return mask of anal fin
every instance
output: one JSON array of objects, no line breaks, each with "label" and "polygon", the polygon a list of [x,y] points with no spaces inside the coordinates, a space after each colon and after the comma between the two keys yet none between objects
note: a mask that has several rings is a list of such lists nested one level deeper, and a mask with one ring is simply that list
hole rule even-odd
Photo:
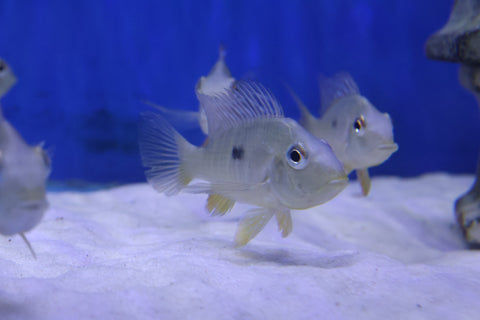
[{"label": "anal fin", "polygon": [[361,184],[362,192],[363,195],[366,196],[369,194],[371,186],[371,181],[368,170],[367,168],[363,169],[357,169],[356,172],[357,178]]},{"label": "anal fin", "polygon": [[223,196],[218,194],[210,194],[207,200],[207,204],[206,206],[208,211],[214,216],[223,215],[231,210],[235,203],[236,202]]},{"label": "anal fin", "polygon": [[258,208],[249,211],[246,216],[239,223],[235,236],[235,243],[237,247],[244,246],[260,232],[265,226],[275,213],[272,209]]}]

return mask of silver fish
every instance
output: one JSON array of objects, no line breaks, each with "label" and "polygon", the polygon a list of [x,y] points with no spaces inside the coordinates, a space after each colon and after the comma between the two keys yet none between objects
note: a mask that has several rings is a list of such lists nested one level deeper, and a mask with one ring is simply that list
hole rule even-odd
[{"label": "silver fish", "polygon": [[[225,51],[222,45],[219,48],[219,56],[217,61],[210,71],[207,77],[202,76],[197,83],[195,89],[198,100],[200,101],[202,95],[213,96],[231,88],[236,79],[232,77],[230,70],[225,62]],[[198,120],[203,133],[208,134],[208,123],[205,112],[205,111],[200,103],[198,115]]]},{"label": "silver fish", "polygon": [[[41,146],[32,147],[26,144],[15,128],[4,118],[0,108],[0,233],[7,236],[19,234],[25,242],[35,258],[35,253],[24,233],[30,230],[38,224],[48,206],[45,189],[45,183],[50,171],[50,159]],[[0,91],[3,96],[15,82],[15,77],[13,73],[3,60],[0,60],[4,67],[0,74]]]},{"label": "silver fish", "polygon": [[[208,137],[206,143],[200,147],[193,146],[174,130],[172,126],[160,115],[153,113],[143,114],[140,126],[140,149],[143,165],[149,168],[146,172],[147,181],[159,192],[172,196],[182,190],[189,192],[209,194],[206,208],[214,215],[223,215],[233,207],[236,201],[253,205],[258,207],[250,211],[240,222],[235,237],[236,245],[243,246],[259,233],[274,215],[284,238],[293,230],[290,209],[307,209],[332,199],[346,187],[348,180],[342,166],[327,143],[314,137],[292,119],[284,118],[282,109],[271,93],[258,84],[247,82],[236,82],[232,88],[219,95],[201,95],[200,102],[205,111],[208,124]],[[188,185],[193,179],[201,181],[192,185]]]},{"label": "silver fish", "polygon": [[[219,46],[219,56],[217,61],[212,68],[207,76],[201,76],[195,86],[195,93],[200,101],[202,96],[213,96],[220,94],[226,90],[230,89],[235,81],[225,61],[225,50],[223,46]],[[203,133],[207,135],[208,133],[208,124],[205,111],[200,103],[198,111],[185,111],[175,110],[163,107],[149,101],[145,101],[145,103],[156,108],[172,123],[179,128],[188,128],[197,127],[199,124]]]},{"label": "silver fish", "polygon": [[347,73],[338,73],[332,78],[322,78],[320,86],[322,101],[322,105],[326,110],[321,118],[315,118],[297,96],[292,92],[293,96],[300,108],[302,116],[299,122],[316,137],[325,139],[332,147],[338,158],[343,164],[347,173],[356,170],[357,176],[361,184],[363,194],[368,195],[371,183],[367,168],[379,165],[388,159],[399,148],[393,139],[393,126],[389,115],[378,111],[360,92],[352,77]]},{"label": "silver fish", "polygon": [[17,80],[12,70],[8,64],[7,65],[6,61],[1,58],[0,59],[0,98],[4,96],[16,82]]}]

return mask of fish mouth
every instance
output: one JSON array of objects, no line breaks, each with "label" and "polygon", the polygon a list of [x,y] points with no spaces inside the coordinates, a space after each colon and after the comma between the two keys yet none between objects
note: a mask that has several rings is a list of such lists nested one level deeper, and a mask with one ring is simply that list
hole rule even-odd
[{"label": "fish mouth", "polygon": [[378,149],[383,150],[390,151],[394,152],[398,150],[398,144],[394,143],[389,143],[391,144],[383,144],[378,146]]},{"label": "fish mouth", "polygon": [[343,187],[347,185],[349,181],[347,176],[345,176],[343,177],[331,180],[327,183],[328,186],[341,187]]}]

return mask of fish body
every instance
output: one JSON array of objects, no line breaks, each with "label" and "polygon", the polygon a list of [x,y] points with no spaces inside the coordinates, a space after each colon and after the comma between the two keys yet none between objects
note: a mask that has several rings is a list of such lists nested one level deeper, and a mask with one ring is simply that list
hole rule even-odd
[{"label": "fish body", "polygon": [[4,235],[10,235],[27,232],[37,225],[43,216],[48,206],[46,198],[45,183],[50,171],[50,160],[40,146],[32,147],[26,144],[25,142],[15,129],[3,117],[0,122],[0,233]]},{"label": "fish body", "polygon": [[[50,159],[41,146],[29,146],[15,129],[4,117],[0,107],[0,233],[7,236],[19,234],[26,243],[35,258],[34,252],[24,233],[35,227],[40,221],[48,207],[45,184],[50,171]],[[16,83],[16,77],[6,62],[0,59],[0,98]]]},{"label": "fish body", "polygon": [[[283,237],[287,236],[292,229],[290,209],[306,209],[323,203],[331,199],[344,189],[348,181],[342,166],[327,143],[314,137],[293,120],[283,117],[283,112],[273,96],[261,86],[248,82],[236,82],[232,88],[221,95],[203,96],[200,100],[207,116],[209,132],[207,142],[203,147],[196,147],[190,144],[174,130],[172,126],[160,115],[150,113],[143,116],[140,134],[140,148],[143,164],[151,169],[146,170],[147,179],[157,191],[172,195],[184,189],[189,192],[209,194],[207,209],[214,214],[224,214],[230,210],[236,201],[257,206],[240,222],[236,236],[236,244],[244,245],[257,234],[270,219],[275,216]],[[196,184],[188,185],[193,179],[201,181]]]},{"label": "fish body", "polygon": [[370,179],[368,175],[368,168],[379,165],[388,159],[398,149],[398,145],[394,142],[393,133],[393,127],[390,117],[387,113],[382,113],[373,106],[368,99],[361,95],[356,84],[348,73],[339,73],[332,78],[321,80],[322,105],[328,107],[321,118],[315,118],[297,97],[295,98],[300,107],[302,115],[300,122],[304,127],[316,137],[325,139],[332,147],[338,158],[343,164],[347,173],[356,170],[357,176],[361,182],[364,195],[369,194],[370,184]]}]

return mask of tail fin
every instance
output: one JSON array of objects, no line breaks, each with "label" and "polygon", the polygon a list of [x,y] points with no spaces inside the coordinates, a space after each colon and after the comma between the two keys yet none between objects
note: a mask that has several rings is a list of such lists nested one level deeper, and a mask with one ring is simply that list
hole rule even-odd
[{"label": "tail fin", "polygon": [[187,142],[173,127],[168,121],[158,114],[151,112],[142,113],[139,128],[139,140],[140,152],[143,166],[150,168],[144,172],[148,181],[158,192],[168,195],[172,195],[176,194],[189,183],[192,179],[191,175],[185,170],[182,160],[187,152],[195,147]]}]

